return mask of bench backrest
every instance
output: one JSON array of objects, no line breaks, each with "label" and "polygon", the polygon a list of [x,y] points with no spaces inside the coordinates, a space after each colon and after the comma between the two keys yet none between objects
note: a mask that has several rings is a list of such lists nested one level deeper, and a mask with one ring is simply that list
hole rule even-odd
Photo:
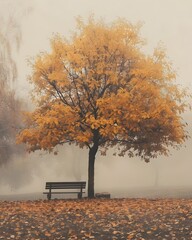
[{"label": "bench backrest", "polygon": [[46,189],[51,189],[49,188],[54,189],[85,189],[86,185],[86,182],[85,181],[81,181],[79,182],[46,182],[45,190]]}]

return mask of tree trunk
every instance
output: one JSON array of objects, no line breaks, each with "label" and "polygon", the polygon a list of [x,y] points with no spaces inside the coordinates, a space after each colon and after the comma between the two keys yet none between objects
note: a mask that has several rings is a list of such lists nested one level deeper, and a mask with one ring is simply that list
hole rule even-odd
[{"label": "tree trunk", "polygon": [[98,145],[96,144],[95,143],[91,149],[90,147],[89,153],[89,157],[88,174],[88,198],[94,198],[94,173],[95,157],[98,149]]}]

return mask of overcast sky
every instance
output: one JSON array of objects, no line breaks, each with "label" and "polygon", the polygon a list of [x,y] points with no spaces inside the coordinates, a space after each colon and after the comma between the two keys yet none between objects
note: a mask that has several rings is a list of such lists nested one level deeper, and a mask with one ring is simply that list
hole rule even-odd
[{"label": "overcast sky", "polygon": [[[104,0],[35,0],[31,1],[27,1],[33,7],[33,11],[22,21],[23,39],[23,44],[20,53],[21,60],[20,61],[21,84],[20,91],[22,91],[23,81],[27,70],[28,71],[25,59],[42,51],[49,49],[49,40],[55,32],[67,36],[75,29],[75,18],[80,15],[82,18],[86,19],[92,12],[96,18],[102,17],[108,22],[112,21],[118,17],[122,17],[133,23],[142,22],[143,26],[141,30],[142,35],[147,41],[146,51],[149,52],[155,48],[160,41],[163,42],[167,50],[168,55],[176,68],[178,75],[177,81],[186,86],[191,86],[192,66],[191,68],[192,58],[192,1],[190,0]],[[18,2],[13,0],[10,3]]]},{"label": "overcast sky", "polygon": [[[21,19],[21,23],[23,40],[20,51],[16,59],[19,71],[19,78],[16,86],[18,94],[24,98],[29,91],[29,86],[26,80],[26,75],[30,73],[30,68],[28,67],[26,59],[30,57],[36,56],[39,52],[49,50],[49,40],[54,32],[67,36],[75,29],[75,17],[80,15],[83,19],[87,19],[90,14],[94,14],[96,18],[102,17],[108,22],[112,21],[119,17],[122,17],[133,23],[142,22],[143,26],[141,30],[141,34],[147,41],[147,45],[144,50],[149,53],[156,47],[159,42],[163,42],[167,50],[167,53],[177,72],[177,82],[184,86],[192,89],[191,79],[192,73],[192,0],[23,0],[0,0],[0,14],[7,17],[10,13],[17,15],[23,8],[30,7],[33,9]],[[105,177],[106,171],[108,172],[109,186],[111,179],[115,176],[123,181],[128,180],[130,185],[138,179],[138,184],[142,185],[146,179],[146,184],[152,184],[154,180],[154,174],[157,168],[161,169],[162,179],[162,185],[168,183],[171,185],[192,185],[192,176],[191,172],[192,166],[191,159],[191,139],[186,143],[187,147],[177,152],[173,152],[172,156],[168,158],[159,157],[155,163],[148,164],[138,161],[123,159],[116,161],[112,156],[113,161],[110,166],[100,162],[109,160],[103,160],[103,159],[96,165],[98,177],[97,183],[101,182]],[[47,169],[47,173],[43,175],[45,179],[51,174]],[[191,120],[191,113],[189,113],[187,118]],[[68,156],[73,157],[70,152]],[[37,164],[35,159],[33,165]],[[31,159],[35,156],[30,156]],[[54,168],[56,172],[55,164]]]}]

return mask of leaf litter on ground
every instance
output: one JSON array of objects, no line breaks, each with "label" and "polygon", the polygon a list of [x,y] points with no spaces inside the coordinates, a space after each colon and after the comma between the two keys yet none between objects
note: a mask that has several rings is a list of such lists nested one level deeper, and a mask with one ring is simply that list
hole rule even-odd
[{"label": "leaf litter on ground", "polygon": [[56,200],[46,201],[48,200],[28,201],[0,201],[0,239],[21,239],[30,240],[45,239],[50,240],[64,239],[68,240],[91,239],[105,240],[112,239],[135,239],[139,240],[150,239],[168,239],[172,240],[181,239],[192,239],[192,199],[130,199],[108,199]]}]

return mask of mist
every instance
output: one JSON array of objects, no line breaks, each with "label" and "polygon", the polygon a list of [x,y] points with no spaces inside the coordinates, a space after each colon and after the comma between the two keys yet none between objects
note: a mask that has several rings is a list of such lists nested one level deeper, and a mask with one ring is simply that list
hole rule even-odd
[{"label": "mist", "polygon": [[[178,75],[177,80],[179,84],[192,90],[191,80],[192,72],[191,64],[192,60],[192,51],[189,47],[192,41],[192,15],[191,17],[192,4],[190,0],[184,2],[171,0],[167,1],[139,0],[134,1],[128,0],[114,1],[92,1],[84,0],[78,1],[59,0],[55,1],[51,0],[36,0],[27,5],[25,1],[17,0],[15,5],[13,1],[0,1],[0,14],[6,18],[13,8],[17,12],[23,10],[24,13],[22,18],[18,16],[18,20],[21,28],[22,38],[22,42],[19,53],[15,53],[15,59],[18,71],[18,78],[14,86],[16,93],[25,103],[31,109],[30,92],[32,88],[27,81],[27,76],[31,70],[27,63],[27,59],[35,56],[40,52],[49,50],[49,41],[53,34],[58,32],[66,36],[75,30],[75,18],[79,15],[86,19],[93,12],[97,18],[102,17],[108,22],[112,21],[118,17],[125,18],[135,23],[140,21],[144,23],[141,33],[147,39],[148,44],[145,50],[150,53],[161,40],[166,47],[168,55],[173,63]],[[160,156],[156,159],[152,159],[148,164],[138,158],[134,158],[113,156],[113,150],[109,151],[106,156],[102,156],[98,153],[96,157],[95,172],[95,192],[108,192],[115,197],[145,197],[156,196],[191,196],[189,192],[192,188],[192,173],[191,175],[192,163],[191,159],[192,153],[192,140],[188,139],[184,145],[177,151],[171,149],[169,157]],[[25,156],[19,157],[15,154],[6,165],[0,166],[0,190],[2,195],[23,193],[44,192],[45,181],[64,181],[87,180],[88,160],[88,149],[80,149],[72,145],[58,146],[58,155],[50,154],[39,151],[30,154],[26,152]],[[192,136],[191,116],[191,112],[187,112],[184,116],[185,121],[188,122],[188,127],[189,135]]]}]

